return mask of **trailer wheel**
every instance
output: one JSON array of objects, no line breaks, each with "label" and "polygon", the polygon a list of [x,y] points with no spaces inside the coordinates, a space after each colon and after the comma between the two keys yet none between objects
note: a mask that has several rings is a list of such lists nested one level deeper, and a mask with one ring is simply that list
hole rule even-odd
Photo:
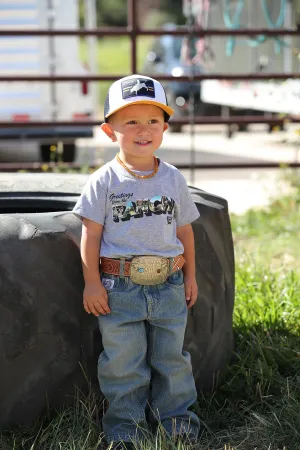
[{"label": "trailer wheel", "polygon": [[241,132],[247,132],[248,130],[248,125],[246,124],[242,124],[238,125],[238,131]]},{"label": "trailer wheel", "polygon": [[268,131],[271,135],[272,132],[279,131],[285,131],[285,125],[283,124],[279,125],[279,129],[278,131],[278,126],[270,124],[268,126]]},{"label": "trailer wheel", "polygon": [[171,124],[170,122],[169,127],[169,132],[174,133],[181,133],[182,129],[182,125],[178,124]]},{"label": "trailer wheel", "polygon": [[75,143],[70,143],[72,144],[64,144],[63,157],[63,161],[66,162],[74,162],[76,155],[76,148]]},{"label": "trailer wheel", "polygon": [[[76,155],[76,148],[75,143],[66,143],[63,148],[63,152],[62,159],[63,162],[74,162]],[[50,148],[51,146],[48,144],[41,144],[40,147],[40,155],[41,159],[43,162],[47,162],[51,161],[56,162],[58,161],[58,158],[55,154],[52,160]]]},{"label": "trailer wheel", "polygon": [[[102,345],[97,319],[85,313],[82,304],[83,280],[79,247],[81,232],[81,221],[70,212],[20,213],[1,215],[0,242],[0,428],[16,424],[23,425],[32,424],[48,405],[56,409],[74,398],[74,383],[83,391],[87,386],[85,376],[97,384],[97,361]],[[232,316],[234,300],[234,256],[227,202],[223,199],[194,188],[190,188],[193,199],[201,215],[193,224],[195,237],[197,282],[199,287],[199,297],[195,305],[189,312],[184,347],[190,352],[196,385],[199,391],[213,388],[220,372],[225,370],[233,348]],[[53,191],[62,192],[62,183],[53,183]]]}]

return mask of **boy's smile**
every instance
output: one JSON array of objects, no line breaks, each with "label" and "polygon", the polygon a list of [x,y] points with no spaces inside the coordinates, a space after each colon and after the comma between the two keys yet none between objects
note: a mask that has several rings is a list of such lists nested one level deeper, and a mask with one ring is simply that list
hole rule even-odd
[{"label": "boy's smile", "polygon": [[108,123],[102,124],[101,128],[110,138],[114,142],[118,141],[120,148],[120,156],[123,162],[133,169],[144,171],[153,170],[153,153],[160,147],[162,140],[164,131],[168,128],[168,124],[164,122],[164,114],[161,108],[154,105],[142,104],[130,105],[118,111],[112,115]]},{"label": "boy's smile", "polygon": [[152,141],[136,141],[138,142],[134,142],[139,145],[144,146],[151,144]]}]

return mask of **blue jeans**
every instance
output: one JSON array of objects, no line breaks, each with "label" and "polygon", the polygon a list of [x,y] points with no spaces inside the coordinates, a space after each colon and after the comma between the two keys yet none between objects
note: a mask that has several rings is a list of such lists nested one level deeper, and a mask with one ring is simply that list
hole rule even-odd
[{"label": "blue jeans", "polygon": [[[169,276],[164,283],[152,286],[144,286],[133,283],[129,277],[121,278],[113,275],[101,274],[102,281],[107,289],[111,314],[99,315],[99,325],[102,336],[104,350],[99,357],[98,368],[98,377],[101,390],[108,401],[109,406],[103,418],[103,428],[107,441],[129,441],[143,438],[143,430],[147,429],[147,419],[153,424],[160,422],[170,436],[187,433],[191,439],[196,439],[199,431],[199,418],[188,408],[195,402],[197,397],[189,353],[182,350],[187,317],[187,310],[183,280],[183,272],[179,270]],[[147,417],[145,411],[149,408]]]}]

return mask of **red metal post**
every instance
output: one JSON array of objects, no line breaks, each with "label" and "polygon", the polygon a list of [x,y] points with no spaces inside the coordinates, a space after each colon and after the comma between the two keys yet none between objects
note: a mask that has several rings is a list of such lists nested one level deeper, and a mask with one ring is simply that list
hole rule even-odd
[{"label": "red metal post", "polygon": [[137,4],[136,0],[128,0],[127,4],[128,6],[128,27],[130,31],[131,41],[131,70],[132,74],[136,74],[137,72],[137,35],[139,31],[138,32],[137,13]]},{"label": "red metal post", "polygon": [[[133,18],[133,14],[136,14],[137,6],[136,0],[128,0],[128,27],[102,27],[95,29],[91,29],[87,30],[83,29],[78,30],[74,29],[57,29],[53,30],[45,29],[32,30],[16,29],[0,29],[0,36],[99,36],[132,36],[133,27],[135,22],[135,31],[136,35],[151,36],[173,35],[180,36],[188,35],[190,31],[188,27],[183,27],[177,30],[170,31],[153,29],[139,29],[137,24]],[[196,27],[193,27],[193,35],[201,37],[206,36],[254,36],[258,35],[275,36],[300,36],[300,29],[286,29],[280,28],[276,29],[260,28],[245,28],[237,30],[219,29],[204,29]]]},{"label": "red metal post", "polygon": [[[218,124],[222,125],[247,124],[260,124],[281,125],[288,122],[295,123],[300,123],[300,115],[287,115],[283,117],[270,117],[270,118],[262,116],[231,116],[227,118],[210,116],[195,116],[195,125],[214,125]],[[0,122],[0,128],[25,128],[29,126],[39,127],[64,126],[96,126],[101,125],[102,121],[98,120],[76,120],[74,121],[64,121],[46,122],[40,121],[20,122],[22,121],[14,122]],[[183,125],[189,123],[186,118],[177,118],[171,119],[170,123]]]},{"label": "red metal post", "polygon": [[[7,81],[13,82],[28,81],[53,82],[57,81],[62,82],[67,82],[84,81],[88,82],[97,81],[114,81],[125,75],[114,75],[110,74],[104,75],[57,75],[53,76],[49,75],[23,75],[19,76],[11,75],[0,75],[0,82]],[[193,78],[194,81],[213,80],[225,80],[229,81],[240,80],[246,80],[250,81],[257,80],[268,80],[272,79],[276,80],[295,79],[300,79],[300,72],[286,73],[275,73],[271,72],[269,73],[257,73],[235,74],[217,73],[211,74],[195,75]],[[179,81],[190,82],[191,80],[190,76],[182,76],[174,78],[174,76],[166,74],[158,75],[154,74],[144,74],[162,81]],[[136,69],[136,65],[132,68]]]},{"label": "red metal post", "polygon": [[[193,169],[214,169],[212,170],[221,169],[264,169],[279,168],[283,166],[291,168],[300,168],[300,162],[260,162],[256,163],[236,163],[232,164],[220,163],[211,163],[195,164]],[[78,169],[82,168],[82,164],[78,163],[54,163],[50,162],[46,163],[39,163],[41,162],[31,163],[22,162],[20,163],[0,163],[0,172],[17,172],[20,170],[28,170],[31,172],[44,172],[50,169],[63,166],[74,169]],[[174,164],[177,168],[181,170],[186,169],[186,170],[190,169],[190,164]],[[92,165],[88,167],[92,169],[96,169],[100,166]],[[45,171],[45,164],[47,168]]]}]

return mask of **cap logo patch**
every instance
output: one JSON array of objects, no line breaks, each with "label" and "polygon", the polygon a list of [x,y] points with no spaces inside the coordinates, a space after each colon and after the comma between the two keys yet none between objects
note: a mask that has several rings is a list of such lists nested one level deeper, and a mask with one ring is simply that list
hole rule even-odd
[{"label": "cap logo patch", "polygon": [[122,88],[122,95],[123,99],[125,99],[140,96],[146,97],[155,98],[154,82],[151,80],[139,78],[134,78],[122,82],[121,86]]}]

